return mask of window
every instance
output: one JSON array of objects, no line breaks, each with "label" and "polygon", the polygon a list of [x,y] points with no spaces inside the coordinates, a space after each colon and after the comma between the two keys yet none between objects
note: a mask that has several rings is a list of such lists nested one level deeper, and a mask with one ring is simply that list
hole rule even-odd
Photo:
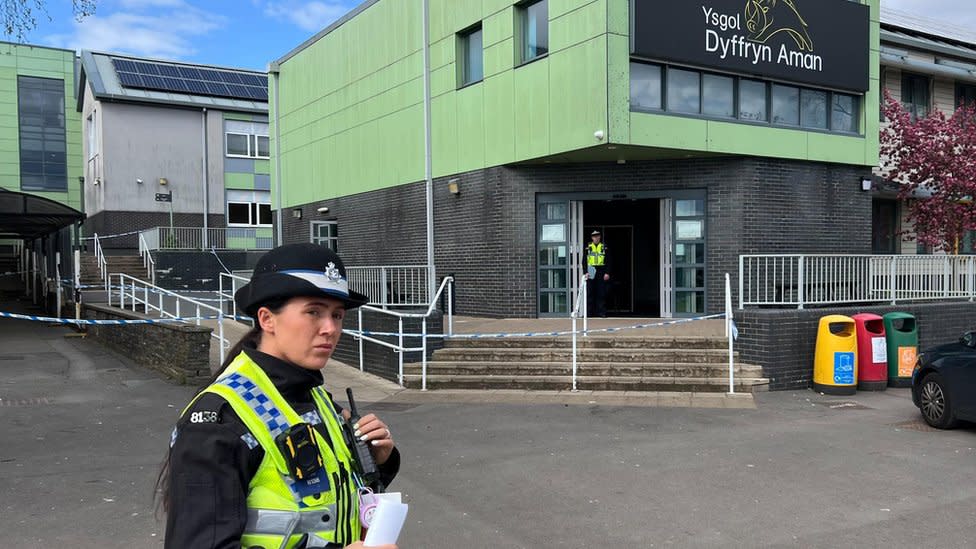
[{"label": "window", "polygon": [[768,110],[767,86],[765,82],[741,79],[739,89],[739,118],[743,120],[752,121],[764,122],[768,120]]},{"label": "window", "polygon": [[734,87],[734,80],[732,77],[709,74],[702,75],[702,112],[706,115],[731,118],[735,116]]},{"label": "window", "polygon": [[548,0],[538,0],[533,2],[523,4],[517,7],[516,13],[520,39],[520,63],[524,63],[546,55],[549,49],[548,30]]},{"label": "window", "polygon": [[800,96],[800,123],[802,127],[821,129],[826,129],[828,124],[827,111],[827,92],[823,91],[803,89]]},{"label": "window", "polygon": [[660,110],[662,106],[662,70],[661,66],[638,63],[631,63],[630,96],[630,105],[632,110]]},{"label": "window", "polygon": [[774,124],[795,125],[799,125],[799,89],[792,87],[773,84],[772,87],[772,121]]},{"label": "window", "polygon": [[928,77],[912,74],[904,73],[902,79],[902,103],[905,109],[910,113],[912,120],[927,116],[930,106],[930,99],[929,94],[930,82]]},{"label": "window", "polygon": [[976,105],[976,85],[970,84],[956,84],[956,103],[955,101],[956,109],[964,105],[970,105],[968,106]]},{"label": "window", "polygon": [[667,109],[674,112],[699,114],[700,110],[700,72],[677,69],[669,69],[667,75]]},{"label": "window", "polygon": [[476,25],[478,26],[458,34],[458,42],[459,48],[458,57],[460,61],[460,79],[459,88],[483,80],[483,34],[481,24]]},{"label": "window", "polygon": [[88,128],[87,129],[87,135],[88,157],[89,160],[94,159],[97,155],[96,112],[94,109],[87,119]]},{"label": "window", "polygon": [[313,221],[311,224],[311,242],[328,247],[338,253],[338,224],[334,221]]},{"label": "window", "polygon": [[876,254],[899,254],[898,204],[895,200],[874,199],[872,203],[872,252]]},{"label": "window", "polygon": [[268,123],[227,120],[225,124],[225,134],[226,156],[231,157],[254,158],[270,158],[270,153],[268,131]]},{"label": "window", "polygon": [[271,226],[273,218],[270,200],[270,191],[265,191],[226,190],[227,208],[227,226]]},{"label": "window", "polygon": [[21,189],[26,190],[53,191],[67,191],[67,166],[65,120],[65,93],[63,80],[18,76],[18,104]]},{"label": "window", "polygon": [[849,95],[837,93],[832,93],[832,100],[831,127],[832,131],[856,133],[859,131],[859,104],[856,97]]}]

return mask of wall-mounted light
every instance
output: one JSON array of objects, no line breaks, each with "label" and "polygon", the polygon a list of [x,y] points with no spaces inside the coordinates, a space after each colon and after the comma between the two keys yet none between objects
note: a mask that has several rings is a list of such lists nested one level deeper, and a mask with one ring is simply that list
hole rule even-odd
[{"label": "wall-mounted light", "polygon": [[297,208],[292,210],[292,217],[296,219],[301,219],[302,217],[302,210]]},{"label": "wall-mounted light", "polygon": [[136,181],[137,184],[143,184],[143,180],[141,178],[137,178]]},{"label": "wall-mounted light", "polygon": [[329,207],[324,206],[318,208],[317,211],[320,214],[324,214],[329,212]]},{"label": "wall-mounted light", "polygon": [[873,182],[872,178],[868,177],[862,177],[860,183],[861,181],[861,191],[868,191],[872,190],[873,186]]},{"label": "wall-mounted light", "polygon": [[99,178],[95,178],[93,181],[93,186],[96,186],[100,184],[101,183],[101,179]]},{"label": "wall-mounted light", "polygon": [[158,179],[158,183],[163,186],[168,185],[168,179],[162,177]]},{"label": "wall-mounted light", "polygon": [[455,178],[448,181],[448,185],[447,186],[450,193],[454,195],[458,195],[460,191],[459,188],[459,179]]}]

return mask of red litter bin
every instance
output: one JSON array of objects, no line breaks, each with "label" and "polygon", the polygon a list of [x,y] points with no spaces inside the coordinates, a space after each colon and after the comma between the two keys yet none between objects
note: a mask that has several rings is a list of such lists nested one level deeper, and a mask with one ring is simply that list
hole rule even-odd
[{"label": "red litter bin", "polygon": [[888,371],[886,337],[883,320],[881,316],[869,313],[860,313],[850,317],[855,321],[857,342],[858,379],[857,390],[874,391],[881,391],[887,388],[887,369]]}]

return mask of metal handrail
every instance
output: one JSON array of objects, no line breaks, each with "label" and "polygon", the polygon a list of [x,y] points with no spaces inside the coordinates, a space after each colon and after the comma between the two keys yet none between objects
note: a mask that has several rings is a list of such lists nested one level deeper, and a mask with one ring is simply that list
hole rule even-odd
[{"label": "metal handrail", "polygon": [[[228,249],[241,250],[267,250],[272,248],[272,235],[262,236],[261,232],[268,232],[273,230],[269,227],[218,227],[214,228],[192,227],[156,227],[140,232],[146,239],[148,250],[209,250],[213,249],[222,250]],[[239,246],[228,246],[228,241],[232,241],[239,238]],[[253,238],[253,245],[249,242]]]},{"label": "metal handrail", "polygon": [[[454,277],[448,276],[443,279],[439,287],[430,301],[424,313],[406,313],[365,305],[358,309],[358,331],[342,330],[359,341],[359,369],[364,372],[364,356],[363,341],[368,341],[392,349],[398,353],[398,384],[403,387],[403,353],[408,352],[422,352],[422,390],[427,391],[427,338],[447,338],[453,336],[453,289]],[[365,335],[363,328],[363,310],[368,310],[398,318],[398,344],[393,344]],[[432,315],[437,303],[446,288],[447,294],[447,312],[448,322],[446,334],[427,334],[427,319]],[[403,321],[407,318],[418,318],[422,319],[421,347],[405,347]]]},{"label": "metal handrail", "polygon": [[[239,287],[237,283],[242,281],[245,285],[250,281],[248,278],[232,274],[232,273],[221,272],[219,275],[219,284],[218,295],[220,299],[220,309],[226,311],[225,305],[225,301],[230,300],[231,313],[232,317],[236,320],[244,317],[238,315],[236,307],[236,302],[234,296]],[[230,290],[228,294],[225,290],[225,278],[228,279]]]},{"label": "metal handrail", "polygon": [[[144,314],[150,314],[150,310],[158,312],[160,318],[181,318],[181,303],[185,302],[195,309],[194,323],[199,327],[203,318],[201,314],[204,311],[215,314],[218,327],[217,333],[211,335],[218,340],[220,347],[220,358],[221,364],[225,357],[225,351],[229,346],[229,342],[224,336],[223,322],[224,314],[222,309],[187,297],[123,273],[117,273],[119,283],[117,287],[119,300],[119,308],[126,309],[127,299],[132,311],[136,311],[137,305],[142,305]],[[166,309],[165,298],[175,298],[174,312],[170,312]],[[113,306],[113,291],[108,292],[108,305]],[[158,296],[158,303],[150,302],[150,294]],[[127,286],[126,281],[131,281]]]},{"label": "metal handrail", "polygon": [[155,261],[152,257],[148,243],[145,238],[145,233],[139,233],[139,255],[143,258],[144,266],[146,269],[152,283],[156,284],[156,276]]},{"label": "metal handrail", "polygon": [[349,266],[345,268],[350,287],[371,297],[370,305],[384,307],[417,307],[429,304],[428,294],[429,290],[428,280],[431,275],[427,265],[390,265],[386,266]]},{"label": "metal handrail", "polygon": [[108,292],[110,288],[110,280],[108,274],[107,260],[106,259],[97,233],[93,233],[93,238],[96,262],[98,266],[101,278],[104,284],[105,291]]},{"label": "metal handrail", "polygon": [[582,275],[573,310],[571,314],[572,324],[572,391],[577,391],[577,357],[578,353],[577,348],[577,319],[580,315],[582,309],[583,327],[583,332],[584,338],[588,336],[587,286],[588,275]]}]

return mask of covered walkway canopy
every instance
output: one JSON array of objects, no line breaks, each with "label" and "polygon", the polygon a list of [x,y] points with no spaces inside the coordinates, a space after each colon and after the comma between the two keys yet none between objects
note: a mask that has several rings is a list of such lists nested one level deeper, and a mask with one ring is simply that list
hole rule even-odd
[{"label": "covered walkway canopy", "polygon": [[19,192],[15,192],[0,188],[0,238],[7,238],[31,240],[45,236],[56,232],[75,223],[84,221],[85,214],[61,203],[46,198]]}]

